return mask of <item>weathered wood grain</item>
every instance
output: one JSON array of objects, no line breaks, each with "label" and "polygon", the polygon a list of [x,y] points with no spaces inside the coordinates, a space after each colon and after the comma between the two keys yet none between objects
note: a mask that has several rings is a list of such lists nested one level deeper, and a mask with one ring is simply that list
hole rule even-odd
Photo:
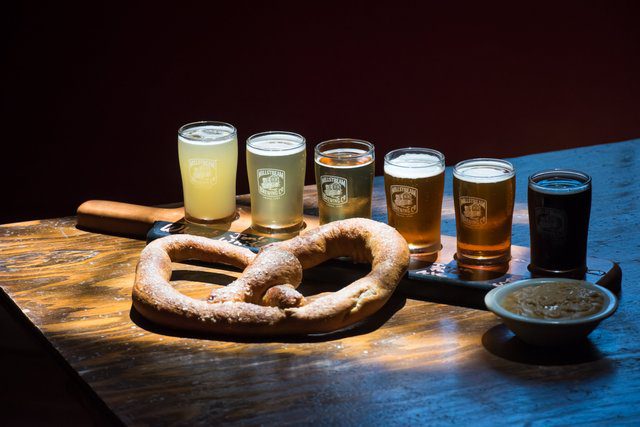
[{"label": "weathered wood grain", "polygon": [[[517,196],[514,243],[527,246],[526,176],[534,170],[560,165],[585,170],[594,176],[594,199],[588,254],[620,262],[623,270],[623,298],[617,314],[602,324],[583,345],[561,350],[539,350],[516,341],[492,314],[482,311],[409,299],[396,295],[379,315],[357,328],[326,336],[237,342],[225,337],[190,336],[154,327],[132,313],[130,295],[135,265],[144,242],[76,230],[74,217],[0,226],[0,287],[125,424],[186,425],[237,422],[244,424],[303,423],[348,424],[441,424],[462,423],[503,424],[575,424],[632,423],[640,418],[640,332],[638,327],[640,274],[639,202],[640,140],[513,159],[517,170]],[[179,288],[190,295],[205,296],[212,285],[228,283],[238,272],[191,264],[176,264],[173,278]],[[305,274],[304,293],[324,292],[345,283],[348,277],[332,277],[317,269]],[[451,196],[449,169],[443,215],[443,233],[455,233]],[[385,211],[380,178],[376,180],[375,218],[384,219]],[[313,211],[313,193],[308,193],[307,208]]]}]

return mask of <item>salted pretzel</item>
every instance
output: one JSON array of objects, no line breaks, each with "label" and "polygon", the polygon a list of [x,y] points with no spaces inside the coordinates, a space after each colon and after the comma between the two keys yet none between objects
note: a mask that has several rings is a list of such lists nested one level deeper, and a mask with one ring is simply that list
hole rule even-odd
[{"label": "salted pretzel", "polygon": [[[358,218],[332,222],[290,240],[267,245],[256,255],[246,248],[197,236],[181,235],[168,236],[152,242],[143,250],[137,267],[133,296],[133,305],[140,314],[152,321],[172,328],[221,334],[254,335],[307,334],[331,332],[353,324],[372,314],[382,307],[392,294],[409,264],[409,251],[406,241],[396,230],[385,224],[366,219]],[[222,263],[244,269],[242,276],[227,286],[214,290],[208,300],[196,300],[177,291],[169,282],[171,275],[171,261],[194,259],[214,263]],[[303,270],[317,265],[329,259],[347,256],[354,261],[372,263],[371,272],[342,289],[308,303],[295,288],[301,283]]]}]

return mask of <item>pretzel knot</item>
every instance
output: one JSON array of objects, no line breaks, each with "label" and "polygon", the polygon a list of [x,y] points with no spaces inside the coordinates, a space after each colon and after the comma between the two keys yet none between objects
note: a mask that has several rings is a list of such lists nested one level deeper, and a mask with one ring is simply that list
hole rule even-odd
[{"label": "pretzel knot", "polygon": [[[393,293],[409,264],[409,251],[406,241],[396,230],[385,224],[366,219],[356,218],[330,223],[287,241],[271,244],[265,247],[256,255],[247,249],[230,244],[196,236],[182,235],[169,236],[152,242],[143,250],[137,267],[133,296],[133,305],[140,314],[157,323],[173,328],[214,333],[242,335],[269,335],[322,333],[334,331],[356,323],[380,309]],[[242,276],[227,286],[214,290],[207,301],[193,299],[177,291],[169,282],[171,275],[171,261],[194,259],[212,263],[222,263],[244,269]],[[336,292],[316,299],[308,303],[296,289],[302,280],[303,269],[311,268],[329,259],[348,255],[354,262],[369,262],[372,266],[370,273]]]}]

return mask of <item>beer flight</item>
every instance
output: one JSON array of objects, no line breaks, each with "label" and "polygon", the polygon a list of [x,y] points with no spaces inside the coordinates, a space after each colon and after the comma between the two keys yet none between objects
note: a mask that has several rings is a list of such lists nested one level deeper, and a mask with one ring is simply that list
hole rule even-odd
[{"label": "beer flight", "polygon": [[[591,198],[591,177],[579,171],[551,169],[535,173],[528,178],[528,199],[531,239],[531,270],[535,275],[583,278],[586,272],[586,248]],[[515,170],[512,164],[501,159],[479,158],[460,162],[453,167],[453,191],[457,237],[456,259],[459,264],[473,268],[480,268],[509,264],[511,248],[511,232],[515,195]],[[250,187],[252,228],[261,233],[295,233],[303,228],[303,195],[306,160],[306,140],[300,134],[278,131],[260,133],[250,136],[246,143],[247,172]],[[179,157],[184,196],[185,220],[199,224],[214,224],[232,221],[236,213],[235,186],[237,159],[237,133],[234,126],[222,122],[203,121],[183,125],[178,132]],[[387,153],[384,158],[384,180],[389,225],[397,229],[407,241],[413,256],[436,254],[441,248],[440,233],[442,203],[444,188],[445,156],[438,151],[425,148],[400,148]],[[373,183],[375,171],[375,147],[370,142],[354,139],[333,139],[318,144],[313,148],[320,224],[355,217],[371,218]]]}]

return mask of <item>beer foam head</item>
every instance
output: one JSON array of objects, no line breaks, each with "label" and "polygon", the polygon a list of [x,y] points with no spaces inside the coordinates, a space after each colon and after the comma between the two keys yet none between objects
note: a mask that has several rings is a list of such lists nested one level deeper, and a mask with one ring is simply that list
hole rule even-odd
[{"label": "beer foam head", "polygon": [[262,156],[279,156],[296,154],[306,149],[305,140],[302,136],[294,133],[286,132],[264,132],[250,137],[247,141],[247,151]]},{"label": "beer foam head", "polygon": [[204,123],[201,125],[195,124],[185,125],[179,131],[179,141],[184,143],[198,145],[213,145],[227,143],[234,139],[236,134],[235,128],[229,125],[223,124],[218,124]]},{"label": "beer foam head", "polygon": [[475,159],[461,162],[455,166],[453,172],[455,177],[464,181],[478,183],[488,183],[499,182],[510,179],[515,175],[515,171],[510,163],[499,159]]},{"label": "beer foam head", "polygon": [[385,161],[384,172],[389,175],[399,178],[408,178],[410,179],[425,178],[437,175],[445,170],[444,163],[440,158],[435,155],[424,153],[406,153],[392,159]]}]

